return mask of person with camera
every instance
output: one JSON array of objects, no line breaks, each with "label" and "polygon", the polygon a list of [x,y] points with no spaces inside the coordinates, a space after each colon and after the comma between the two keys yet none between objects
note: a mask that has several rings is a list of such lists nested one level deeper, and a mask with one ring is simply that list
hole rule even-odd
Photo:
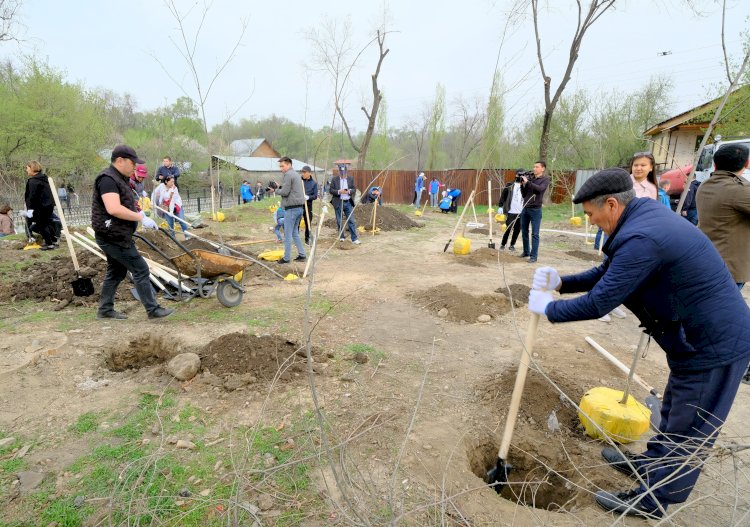
[{"label": "person with camera", "polygon": [[523,199],[521,190],[522,176],[525,172],[523,169],[518,169],[514,181],[508,184],[504,187],[500,197],[498,213],[501,214],[505,213],[506,217],[505,221],[506,229],[501,242],[500,249],[504,251],[512,229],[512,236],[510,242],[509,250],[514,252],[516,243],[520,230],[520,225],[519,216],[523,207]]},{"label": "person with camera", "polygon": [[346,165],[339,165],[339,176],[332,177],[329,187],[329,191],[332,197],[331,203],[334,209],[339,237],[339,241],[345,241],[345,234],[343,222],[345,222],[349,229],[352,243],[358,245],[361,243],[358,237],[356,224],[353,211],[354,207],[353,201],[356,194],[355,182],[353,176],[348,176]]},{"label": "person with camera", "polygon": [[[524,258],[529,257],[529,263],[537,262],[540,239],[540,231],[542,216],[542,208],[544,195],[550,183],[550,178],[546,174],[546,163],[540,160],[535,163],[531,173],[527,172],[521,174],[521,191],[523,199],[523,208],[520,215],[523,252],[519,257]],[[531,226],[531,244],[529,244],[529,226]]]}]

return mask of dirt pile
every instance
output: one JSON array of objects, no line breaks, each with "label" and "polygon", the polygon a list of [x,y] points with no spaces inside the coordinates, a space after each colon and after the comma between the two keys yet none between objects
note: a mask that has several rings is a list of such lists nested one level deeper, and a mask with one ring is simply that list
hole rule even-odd
[{"label": "dirt pile", "polygon": [[[138,233],[171,258],[178,256],[185,253],[179,246],[161,231],[146,231]],[[193,238],[183,241],[181,234],[178,239],[188,250],[192,250],[196,249],[216,252],[216,249],[209,243]],[[159,262],[163,262],[163,258],[156,253],[144,242],[136,239],[136,244],[139,251],[147,253],[151,259]]]},{"label": "dirt pile", "polygon": [[[5,294],[18,300],[32,299],[37,300],[55,299],[68,302],[74,299],[71,282],[77,278],[72,261],[68,253],[62,253],[52,257],[49,262],[38,262],[27,268],[24,278],[15,282],[9,290],[4,290]],[[76,303],[83,304],[95,303],[98,299],[106,269],[106,262],[88,251],[76,253],[80,268],[81,276],[92,279],[95,291],[94,295],[87,297],[75,297]],[[116,298],[120,299],[127,294],[125,288],[119,288]]]},{"label": "dirt pile", "polygon": [[[211,376],[227,390],[232,390],[258,382],[268,383],[274,380],[286,382],[302,376],[306,371],[305,349],[301,349],[299,344],[281,337],[268,335],[256,336],[245,333],[237,332],[224,335],[212,341],[199,353],[204,377]],[[314,348],[313,353],[316,363],[327,362],[327,356],[319,350]]]},{"label": "dirt pile", "polygon": [[[486,244],[486,240],[472,240],[472,247],[481,246],[477,249],[473,249],[468,255],[450,255],[455,258],[455,262],[475,267],[482,267],[500,264],[509,264],[522,263],[526,261],[518,257],[516,252],[507,252],[503,250],[490,249]],[[499,240],[495,240],[495,244],[499,244]]]},{"label": "dirt pile", "polygon": [[578,250],[574,250],[570,251],[566,251],[566,254],[573,257],[581,259],[581,260],[598,262],[603,259],[603,254],[601,257],[598,252],[590,251],[590,252]]},{"label": "dirt pile", "polygon": [[512,300],[518,304],[523,305],[527,304],[530,291],[530,287],[522,284],[512,284],[507,287],[503,286],[496,289],[494,293],[501,293],[512,298]]},{"label": "dirt pile", "polygon": [[[393,208],[386,206],[378,206],[375,224],[382,231],[398,231],[423,226],[406,215]],[[368,229],[372,229],[373,211],[374,204],[358,204],[354,210],[355,221],[358,227],[362,226]],[[335,217],[331,211],[332,217],[323,222],[325,226],[333,229],[337,228]]]},{"label": "dirt pile", "polygon": [[138,369],[162,363],[170,359],[177,354],[174,343],[170,343],[158,336],[150,334],[145,334],[124,344],[109,350],[105,357],[105,366],[112,371],[124,371],[130,369]]},{"label": "dirt pile", "polygon": [[417,304],[441,317],[458,322],[463,321],[471,323],[476,322],[480,315],[489,315],[495,320],[510,310],[510,305],[506,296],[502,294],[475,296],[462,291],[452,284],[445,283],[431,288],[425,291],[415,293],[413,298]]}]

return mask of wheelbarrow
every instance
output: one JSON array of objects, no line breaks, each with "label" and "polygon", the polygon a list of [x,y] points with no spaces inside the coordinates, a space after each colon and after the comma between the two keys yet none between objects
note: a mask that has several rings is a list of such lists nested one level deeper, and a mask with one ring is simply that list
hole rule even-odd
[{"label": "wheelbarrow", "polygon": [[243,275],[246,268],[253,263],[245,259],[221,254],[213,251],[198,249],[189,249],[169,232],[160,227],[159,231],[167,237],[181,252],[175,256],[170,256],[142,235],[136,233],[132,235],[141,241],[167,262],[168,266],[175,270],[177,275],[177,295],[180,300],[190,299],[196,296],[208,298],[215,292],[218,300],[224,307],[235,307],[241,303],[245,290],[242,284]]}]

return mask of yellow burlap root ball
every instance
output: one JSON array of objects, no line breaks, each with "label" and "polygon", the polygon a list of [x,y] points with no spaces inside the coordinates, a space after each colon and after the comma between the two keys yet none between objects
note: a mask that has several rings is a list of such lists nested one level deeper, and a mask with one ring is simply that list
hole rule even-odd
[{"label": "yellow burlap root ball", "polygon": [[606,436],[619,443],[629,443],[637,440],[648,430],[649,426],[651,411],[630,395],[625,405],[620,403],[624,392],[604,387],[596,387],[585,393],[580,404],[579,418],[589,436],[595,439],[602,439]]}]

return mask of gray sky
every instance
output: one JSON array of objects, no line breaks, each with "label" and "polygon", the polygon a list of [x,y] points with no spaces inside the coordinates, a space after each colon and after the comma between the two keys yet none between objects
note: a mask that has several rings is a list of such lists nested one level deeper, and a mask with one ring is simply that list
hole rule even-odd
[{"label": "gray sky", "polygon": [[[236,57],[217,80],[206,106],[210,126],[233,114],[235,118],[276,114],[317,128],[332,121],[332,89],[327,78],[314,70],[310,43],[304,36],[326,19],[351,20],[354,47],[360,48],[383,17],[384,3],[367,0],[278,0],[271,2],[214,0],[197,47],[197,66],[205,84],[236,41],[242,17],[248,20],[248,29]],[[170,40],[179,40],[176,22],[163,3],[157,0],[75,0],[69,3],[50,0],[25,0],[23,15],[25,44],[0,44],[0,56],[16,59],[23,53],[34,53],[88,88],[103,87],[134,95],[140,110],[149,110],[173,101],[183,93],[158,64],[156,56],[192,96],[196,94],[186,66]],[[616,9],[605,13],[586,37],[568,91],[580,86],[597,91],[633,91],[644,85],[652,75],[664,73],[675,81],[674,114],[710,99],[709,85],[724,78],[720,39],[720,2],[704,1],[705,16],[698,17],[679,0],[619,0]],[[387,100],[389,126],[401,126],[433,100],[437,83],[444,84],[447,100],[488,95],[506,19],[507,1],[403,0],[387,4],[390,52],[384,62],[380,82]],[[516,124],[542,105],[542,88],[535,54],[533,28],[528,17],[509,29],[500,54],[500,69],[509,88],[506,98],[509,119]],[[542,42],[549,76],[556,87],[564,67],[575,15],[573,1],[554,0],[542,20]],[[352,126],[360,131],[364,126],[360,100],[369,94],[369,77],[377,56],[373,46],[355,71],[346,102]],[[728,0],[727,49],[738,63],[741,58],[741,32],[747,25],[750,1]],[[201,1],[187,19],[188,33],[193,36]],[[194,1],[178,1],[178,8],[185,14]]]}]

